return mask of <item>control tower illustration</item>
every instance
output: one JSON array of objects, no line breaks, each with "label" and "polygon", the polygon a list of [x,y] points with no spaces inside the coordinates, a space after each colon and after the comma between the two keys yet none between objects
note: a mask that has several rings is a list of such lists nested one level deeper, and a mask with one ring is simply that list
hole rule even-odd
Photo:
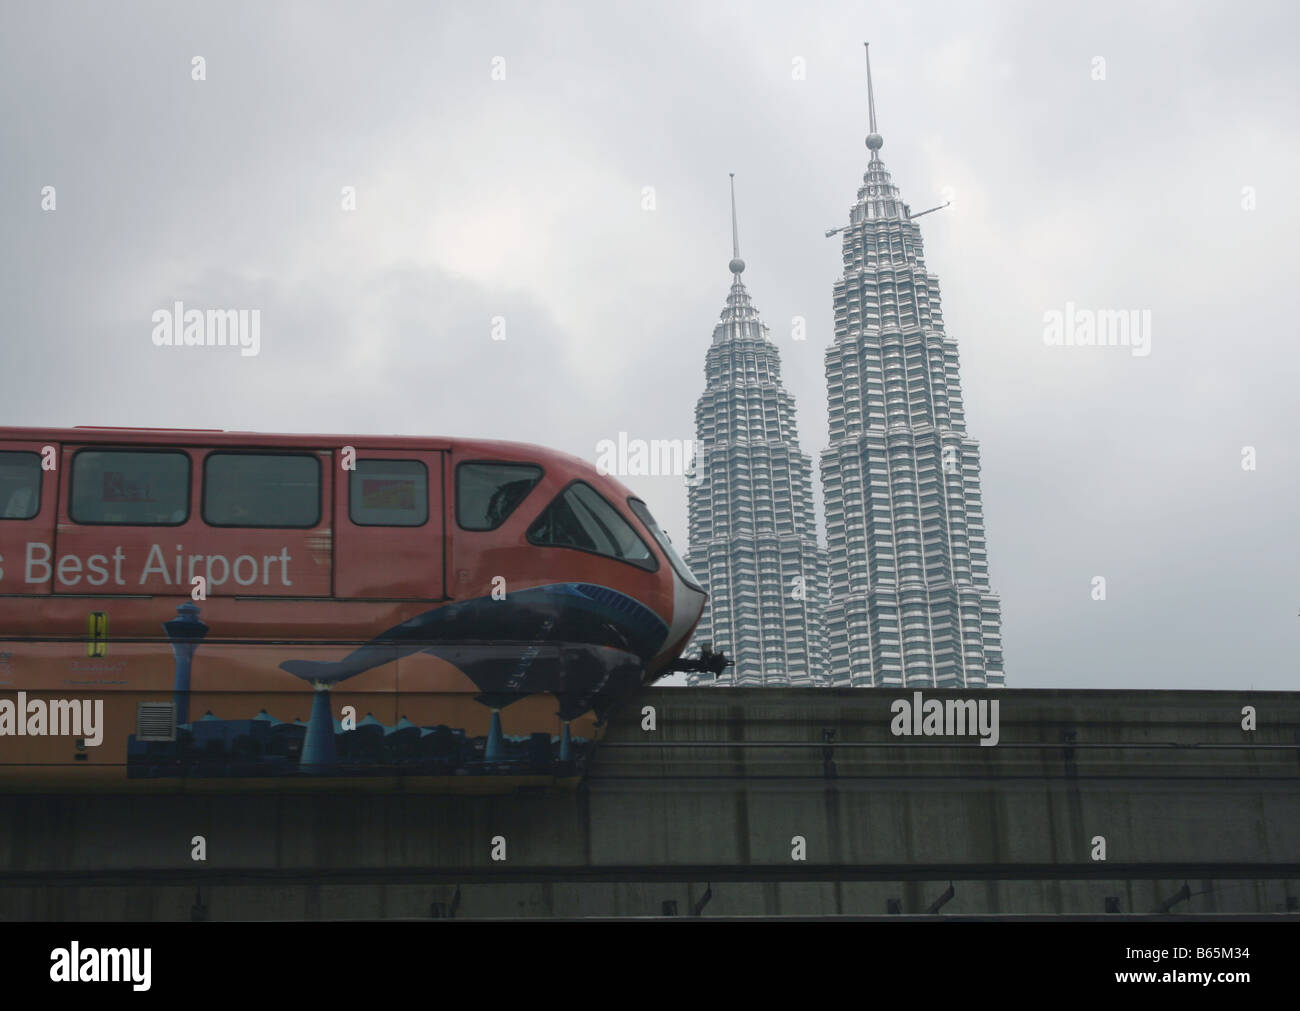
[{"label": "control tower illustration", "polygon": [[174,720],[177,727],[189,724],[189,699],[192,661],[195,652],[208,633],[209,627],[199,619],[200,609],[192,603],[186,603],[177,607],[178,616],[162,624],[169,639],[175,659],[175,669],[173,691]]}]

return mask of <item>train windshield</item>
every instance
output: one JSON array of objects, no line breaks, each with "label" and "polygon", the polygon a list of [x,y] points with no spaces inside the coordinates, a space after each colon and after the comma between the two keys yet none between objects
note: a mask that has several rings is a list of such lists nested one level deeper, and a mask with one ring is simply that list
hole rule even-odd
[{"label": "train windshield", "polygon": [[644,502],[636,499],[629,499],[628,504],[647,529],[666,556],[681,579],[689,586],[703,592],[703,588],[696,579],[686,563],[679,555],[667,534],[654,519]]},{"label": "train windshield", "polygon": [[543,512],[529,530],[527,535],[530,542],[537,545],[575,548],[625,561],[649,571],[657,570],[658,563],[648,547],[626,520],[590,486],[582,482],[572,482]]}]

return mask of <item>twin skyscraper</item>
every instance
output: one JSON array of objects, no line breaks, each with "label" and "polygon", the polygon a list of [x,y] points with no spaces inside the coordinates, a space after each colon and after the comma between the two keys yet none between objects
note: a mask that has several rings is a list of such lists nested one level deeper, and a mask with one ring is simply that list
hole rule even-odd
[{"label": "twin skyscraper", "polygon": [[794,400],[781,383],[780,356],[743,283],[732,189],[733,250],[731,287],[706,358],[706,387],[696,407],[697,457],[689,494],[689,564],[711,596],[694,641],[725,650],[736,662],[717,682],[739,685],[815,685],[961,688],[1004,685],[999,599],[989,586],[977,443],[966,432],[956,341],[945,333],[937,277],[926,270],[920,228],[881,160],[868,57],[869,163],[842,238],[844,276],[834,284],[835,342],[826,351],[830,444],[820,456],[828,548],[818,546],[809,457],[799,447]]}]

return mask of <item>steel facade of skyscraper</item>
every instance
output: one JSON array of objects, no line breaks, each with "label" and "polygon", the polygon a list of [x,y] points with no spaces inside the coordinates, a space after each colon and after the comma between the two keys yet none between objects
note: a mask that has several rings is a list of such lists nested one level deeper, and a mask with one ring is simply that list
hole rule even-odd
[{"label": "steel facade of skyscraper", "polygon": [[[745,265],[739,257],[733,192],[733,282],[706,357],[706,387],[696,406],[697,456],[688,498],[690,542],[688,563],[711,595],[690,652],[706,641],[735,659],[735,666],[717,678],[717,683],[748,686],[828,684],[821,607],[826,585],[826,559],[817,542],[809,456],[799,449],[794,399],[781,383],[780,357],[740,277]],[[691,675],[691,683],[715,683],[708,675]]]},{"label": "steel facade of skyscraper", "polygon": [[977,442],[966,433],[956,342],[944,329],[937,276],[926,271],[920,228],[881,161],[868,56],[869,163],[843,235],[844,276],[834,285],[835,339],[825,354],[831,443],[821,457],[828,550],[817,547],[807,459],[798,446],[793,399],[781,384],[779,356],[742,283],[733,194],[733,283],[706,360],[707,387],[697,406],[697,482],[689,492],[690,564],[711,595],[691,651],[707,640],[735,658],[735,668],[716,680],[722,684],[818,684],[914,687],[999,687],[1004,684],[1000,603],[989,582]]},{"label": "steel facade of skyscraper", "polygon": [[956,341],[945,333],[937,277],[926,270],[920,229],[878,155],[884,141],[877,132],[869,62],[870,160],[843,236],[844,276],[834,285],[835,343],[825,352],[831,440],[821,459],[830,578],[826,615],[831,672],[835,684],[861,686],[995,687],[1004,685],[999,597],[989,588],[978,444],[966,432]]}]

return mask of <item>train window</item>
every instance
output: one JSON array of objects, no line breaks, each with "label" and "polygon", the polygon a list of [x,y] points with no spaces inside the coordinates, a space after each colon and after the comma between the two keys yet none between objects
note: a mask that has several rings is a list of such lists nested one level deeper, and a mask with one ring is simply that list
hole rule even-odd
[{"label": "train window", "polygon": [[543,512],[528,531],[529,542],[541,546],[568,547],[613,557],[652,571],[658,568],[658,563],[649,548],[625,519],[589,485],[574,481]]},{"label": "train window", "polygon": [[0,451],[0,519],[31,519],[38,514],[40,507],[41,477],[40,456],[35,452],[26,452]]},{"label": "train window", "polygon": [[180,525],[189,518],[190,462],[188,454],[180,452],[141,450],[83,450],[77,452],[73,461],[68,513],[74,522],[82,524],[145,525]]},{"label": "train window", "polygon": [[321,477],[319,457],[308,454],[266,454],[213,452],[206,457],[203,496],[203,517],[208,524],[216,526],[275,528],[312,528],[320,521]]},{"label": "train window", "polygon": [[365,459],[356,461],[356,469],[350,473],[349,512],[353,524],[371,526],[423,526],[428,520],[427,469],[421,461],[386,459]]},{"label": "train window", "polygon": [[536,465],[492,462],[465,462],[458,465],[456,473],[456,511],[458,524],[463,529],[477,531],[493,530],[500,526],[523,500],[542,477],[542,468]]},{"label": "train window", "polygon": [[628,499],[628,505],[645,526],[668,559],[670,563],[681,579],[689,586],[703,592],[702,588],[684,560],[679,555],[665,531],[657,524],[644,502],[636,499]]}]

